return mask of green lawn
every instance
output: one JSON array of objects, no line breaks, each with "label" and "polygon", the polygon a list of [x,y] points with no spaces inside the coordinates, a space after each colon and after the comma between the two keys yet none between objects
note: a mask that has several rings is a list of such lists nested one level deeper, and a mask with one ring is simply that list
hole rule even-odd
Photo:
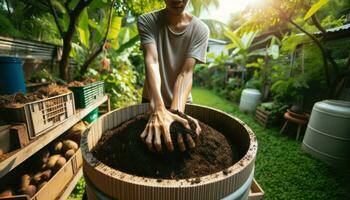
[{"label": "green lawn", "polygon": [[300,147],[301,143],[296,141],[289,137],[278,134],[279,127],[272,129],[265,129],[254,121],[252,116],[240,112],[236,104],[228,101],[205,89],[199,88],[193,88],[192,92],[194,103],[208,106],[219,109],[239,118],[249,125],[257,136],[258,142],[258,153],[256,163],[255,178],[262,187],[265,193],[265,199],[310,199],[314,200],[325,199],[329,200],[338,199],[350,199],[350,178],[345,178],[343,174],[329,167],[323,163],[311,157],[302,151]]}]

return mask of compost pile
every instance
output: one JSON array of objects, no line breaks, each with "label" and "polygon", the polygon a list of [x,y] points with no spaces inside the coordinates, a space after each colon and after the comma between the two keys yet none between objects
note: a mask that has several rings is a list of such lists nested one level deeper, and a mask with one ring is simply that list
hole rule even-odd
[{"label": "compost pile", "polygon": [[[176,121],[170,126],[170,130],[175,149],[175,152],[165,152],[161,154],[152,152],[148,150],[147,145],[142,142],[140,135],[144,129],[149,119],[149,115],[142,114],[122,124],[114,130],[104,134],[98,143],[92,151],[93,155],[100,161],[113,168],[129,174],[145,177],[164,179],[184,179],[197,177],[212,174],[225,169],[234,164],[238,159],[238,155],[225,136],[204,123],[200,122],[199,123],[202,130],[195,148],[180,152],[177,145],[176,134],[184,134],[189,132],[180,124]],[[194,122],[189,122],[193,133],[196,127]],[[188,118],[186,115],[180,114],[180,116]],[[165,150],[164,140],[162,149]]]},{"label": "compost pile", "polygon": [[68,87],[82,87],[89,84],[97,82],[96,79],[86,79],[88,80],[80,81],[73,81],[68,84]]},{"label": "compost pile", "polygon": [[52,97],[59,95],[64,94],[71,92],[70,90],[65,87],[59,85],[53,84],[47,86],[39,88],[37,91],[30,93],[25,94],[21,93],[17,93],[13,95],[4,95],[0,96],[0,107],[4,107],[11,108],[21,107],[25,104],[31,102]]}]

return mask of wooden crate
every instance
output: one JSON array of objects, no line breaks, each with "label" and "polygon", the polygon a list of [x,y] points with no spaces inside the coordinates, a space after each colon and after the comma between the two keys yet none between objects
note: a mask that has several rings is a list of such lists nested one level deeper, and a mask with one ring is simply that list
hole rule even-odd
[{"label": "wooden crate", "polygon": [[71,116],[75,114],[74,100],[73,93],[69,93],[65,94],[25,104],[21,107],[17,108],[0,108],[0,118],[4,121],[14,123],[25,123],[27,127],[27,131],[30,139],[33,139],[38,136],[44,133],[48,130],[58,125]]},{"label": "wooden crate", "polygon": [[[56,199],[62,192],[65,188],[68,183],[74,178],[74,176],[79,170],[82,165],[82,155],[80,147],[77,151],[67,162],[48,182],[48,183],[41,188],[31,199],[34,200],[43,200]],[[26,199],[27,195],[17,195],[10,198],[9,197],[1,198],[0,196],[0,200],[6,200],[10,199],[17,200],[22,200]]]},{"label": "wooden crate", "polygon": [[10,125],[6,125],[0,126],[0,149],[4,155],[5,154],[11,152],[15,150],[23,147],[29,144],[29,138],[27,132],[26,125],[24,124],[14,124]]},{"label": "wooden crate", "polygon": [[271,112],[269,111],[264,110],[261,108],[257,108],[255,113],[255,117],[256,121],[264,127],[266,128],[272,125],[273,121],[272,120]]},{"label": "wooden crate", "polygon": [[264,196],[264,192],[260,186],[256,181],[257,180],[253,179],[253,182],[252,182],[248,198],[248,200],[262,200]]}]

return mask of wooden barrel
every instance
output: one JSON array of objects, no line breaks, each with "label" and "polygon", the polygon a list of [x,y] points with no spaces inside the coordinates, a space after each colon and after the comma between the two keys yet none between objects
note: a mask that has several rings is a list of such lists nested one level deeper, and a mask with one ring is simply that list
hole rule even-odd
[{"label": "wooden barrel", "polygon": [[241,158],[239,161],[223,171],[200,177],[200,182],[196,183],[195,178],[176,180],[164,179],[160,182],[155,179],[142,177],[131,175],[109,167],[96,159],[90,151],[97,143],[103,133],[116,127],[120,124],[148,110],[149,104],[140,104],[116,110],[109,113],[101,117],[87,129],[81,141],[81,145],[83,156],[83,170],[87,185],[88,200],[97,199],[144,200],[177,200],[184,199],[188,200],[217,199],[247,199],[254,172],[254,166],[257,149],[257,141],[255,136],[251,129],[244,123],[240,120],[218,110],[207,107],[196,105],[186,105],[186,113],[213,127],[222,133],[230,140],[239,145],[239,151]]},{"label": "wooden barrel", "polygon": [[324,101],[318,102],[314,105],[302,145],[302,149],[314,156],[326,162],[335,167],[350,169],[350,102],[334,100],[326,100]]}]

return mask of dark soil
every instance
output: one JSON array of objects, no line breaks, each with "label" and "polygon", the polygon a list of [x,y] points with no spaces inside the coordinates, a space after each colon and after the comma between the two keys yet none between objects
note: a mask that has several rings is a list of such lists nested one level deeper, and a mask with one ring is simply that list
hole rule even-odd
[{"label": "dark soil", "polygon": [[[179,151],[176,140],[177,134],[184,134],[190,132],[193,136],[196,125],[190,120],[190,124],[192,131],[187,131],[183,126],[178,123],[173,123],[170,128],[175,150],[174,152],[155,153],[150,151],[140,138],[140,135],[148,122],[149,116],[145,114],[136,116],[136,117],[124,123],[112,131],[104,134],[92,152],[95,157],[102,162],[111,167],[129,174],[145,177],[169,179],[178,179],[191,178],[208,175],[225,169],[234,164],[238,159],[238,153],[232,150],[231,145],[225,137],[225,136],[204,123],[199,122],[202,130],[201,134],[197,139],[196,147],[182,152]],[[163,151],[167,148],[163,145]],[[184,116],[182,113],[180,116]]]}]

